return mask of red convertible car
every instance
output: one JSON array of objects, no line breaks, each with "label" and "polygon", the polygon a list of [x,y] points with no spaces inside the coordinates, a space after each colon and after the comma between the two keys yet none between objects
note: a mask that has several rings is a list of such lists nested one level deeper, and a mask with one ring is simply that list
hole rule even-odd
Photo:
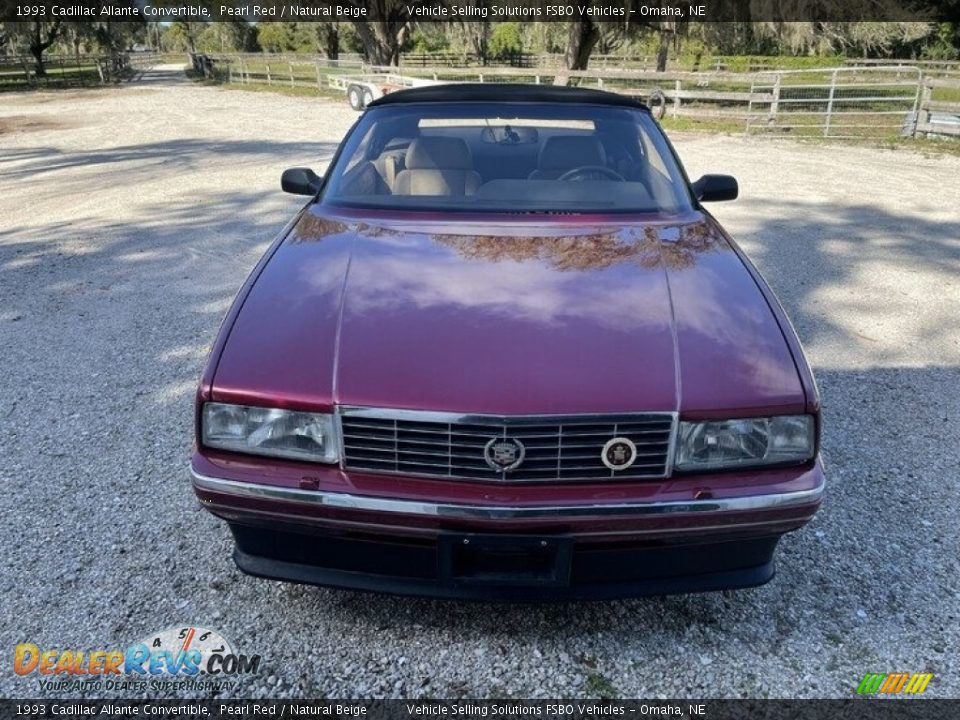
[{"label": "red convertible car", "polygon": [[324,179],[301,167],[283,173],[282,189],[312,197],[264,255],[240,291],[219,332],[197,394],[193,487],[205,507],[230,525],[238,567],[257,576],[324,585],[439,597],[517,600],[587,599],[745,587],[767,582],[774,574],[774,550],[783,533],[802,527],[818,509],[825,481],[819,459],[820,405],[817,389],[795,333],[768,285],[702,204],[737,197],[737,182],[729,176],[708,175],[690,184],[670,143],[644,107],[628,97],[591,90],[536,86],[450,85],[400,91],[373,102],[344,139]]}]

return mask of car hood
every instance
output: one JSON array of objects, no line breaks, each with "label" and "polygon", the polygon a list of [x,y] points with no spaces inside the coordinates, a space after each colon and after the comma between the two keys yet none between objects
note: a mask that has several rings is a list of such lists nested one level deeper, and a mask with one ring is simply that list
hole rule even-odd
[{"label": "car hood", "polygon": [[324,408],[335,404],[497,414],[534,414],[657,411],[707,412],[768,408],[804,410],[803,388],[782,331],[756,281],[712,219],[699,213],[645,222],[585,222],[554,218],[499,221],[462,219],[455,222],[324,215],[319,206],[310,206],[264,267],[242,304],[218,362],[213,385],[214,398]]}]

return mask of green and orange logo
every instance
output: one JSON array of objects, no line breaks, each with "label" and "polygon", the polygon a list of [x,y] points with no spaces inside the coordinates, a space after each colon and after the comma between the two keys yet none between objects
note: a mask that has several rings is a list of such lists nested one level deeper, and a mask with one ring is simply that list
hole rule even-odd
[{"label": "green and orange logo", "polygon": [[879,673],[867,673],[856,690],[858,694],[923,694],[933,677],[933,673],[908,673],[904,672],[887,674]]}]

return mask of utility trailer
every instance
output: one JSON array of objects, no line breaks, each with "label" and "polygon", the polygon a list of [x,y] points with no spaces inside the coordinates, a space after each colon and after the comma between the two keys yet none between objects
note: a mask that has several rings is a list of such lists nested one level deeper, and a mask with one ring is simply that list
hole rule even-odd
[{"label": "utility trailer", "polygon": [[359,111],[363,110],[371,102],[391,92],[407,88],[443,84],[441,81],[405,76],[398,73],[370,73],[357,75],[330,75],[329,80],[329,87],[344,92],[352,109]]}]

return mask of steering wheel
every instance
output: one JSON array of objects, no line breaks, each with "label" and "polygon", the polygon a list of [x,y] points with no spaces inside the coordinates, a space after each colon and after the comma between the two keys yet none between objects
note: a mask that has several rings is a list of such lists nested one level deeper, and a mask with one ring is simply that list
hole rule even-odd
[{"label": "steering wheel", "polygon": [[615,171],[605,166],[595,165],[586,165],[571,169],[560,176],[557,179],[561,181],[571,181],[594,180],[603,179],[624,182],[625,178]]}]

